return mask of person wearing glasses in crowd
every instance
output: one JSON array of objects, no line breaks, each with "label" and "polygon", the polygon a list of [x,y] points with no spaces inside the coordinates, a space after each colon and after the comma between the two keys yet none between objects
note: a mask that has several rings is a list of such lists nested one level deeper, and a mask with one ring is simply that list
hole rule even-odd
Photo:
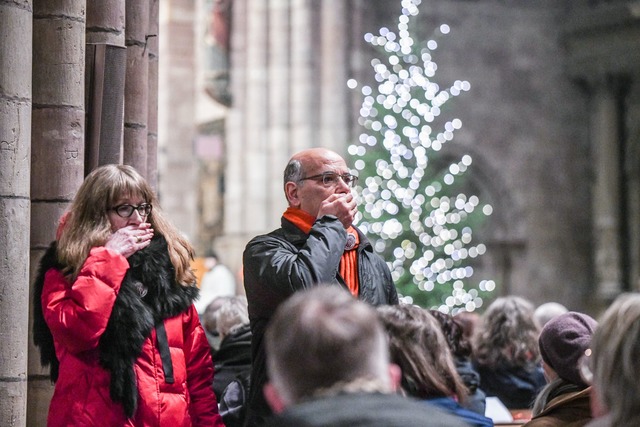
[{"label": "person wearing glasses in crowd", "polygon": [[130,166],[106,165],[96,169],[87,176],[59,225],[56,238],[42,258],[34,289],[34,342],[40,349],[42,365],[50,367],[51,378],[55,385],[47,422],[48,427],[75,425],[109,426],[150,425],[201,426],[223,426],[212,385],[214,371],[209,346],[193,303],[198,294],[194,272],[189,267],[194,252],[189,243],[162,214],[153,191],[143,177]]},{"label": "person wearing glasses in crowd", "polygon": [[335,152],[322,148],[311,148],[297,153],[289,160],[284,172],[284,192],[289,205],[281,219],[281,227],[267,234],[255,237],[247,245],[243,254],[244,282],[252,331],[252,370],[245,426],[260,426],[271,412],[263,396],[263,387],[267,380],[264,344],[264,334],[268,322],[280,304],[297,291],[328,283],[349,290],[353,296],[373,306],[398,303],[398,296],[385,260],[373,252],[373,247],[362,233],[352,223],[358,209],[351,189],[357,184],[357,177],[351,174],[344,159]]}]

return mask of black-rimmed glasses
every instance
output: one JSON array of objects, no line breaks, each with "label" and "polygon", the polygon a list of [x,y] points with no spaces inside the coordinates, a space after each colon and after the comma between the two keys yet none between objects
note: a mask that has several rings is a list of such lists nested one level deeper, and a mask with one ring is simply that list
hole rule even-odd
[{"label": "black-rimmed glasses", "polygon": [[322,182],[326,186],[334,186],[338,184],[340,179],[346,184],[350,187],[355,187],[358,181],[358,177],[354,175],[347,173],[343,174],[339,174],[334,172],[324,172],[324,173],[307,177],[302,178],[298,181],[311,180],[317,180]]},{"label": "black-rimmed glasses", "polygon": [[152,205],[148,203],[143,203],[136,206],[129,204],[124,204],[116,206],[109,210],[115,211],[117,215],[123,218],[128,218],[132,216],[134,211],[137,211],[141,217],[146,217],[151,213],[152,209]]}]

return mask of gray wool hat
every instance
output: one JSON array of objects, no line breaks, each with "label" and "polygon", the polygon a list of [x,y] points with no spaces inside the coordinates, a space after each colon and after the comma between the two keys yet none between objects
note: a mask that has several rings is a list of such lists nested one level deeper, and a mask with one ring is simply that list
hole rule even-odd
[{"label": "gray wool hat", "polygon": [[584,353],[590,346],[592,336],[598,322],[586,314],[575,312],[568,312],[554,318],[547,323],[542,330],[539,337],[540,352],[544,362],[548,365],[563,379],[574,384],[586,386],[580,374],[579,362]]}]

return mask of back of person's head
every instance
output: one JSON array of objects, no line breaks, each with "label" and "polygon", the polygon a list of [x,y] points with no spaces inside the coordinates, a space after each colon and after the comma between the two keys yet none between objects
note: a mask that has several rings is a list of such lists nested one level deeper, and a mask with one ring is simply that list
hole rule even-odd
[{"label": "back of person's head", "polygon": [[218,320],[217,313],[220,308],[232,298],[231,296],[218,296],[211,301],[207,306],[202,316],[202,324],[207,332],[214,335],[218,335],[219,333],[217,323]]},{"label": "back of person's head", "polygon": [[489,305],[486,312],[481,316],[481,320],[474,338],[474,356],[479,364],[494,367],[498,366],[521,367],[527,367],[539,361],[539,352],[538,343],[539,329],[533,317],[534,307],[531,302],[521,297],[515,296],[500,297]]},{"label": "back of person's head", "polygon": [[476,312],[461,311],[454,316],[456,321],[462,328],[464,336],[470,343],[475,333],[480,320],[480,315]]},{"label": "back of person's head", "polygon": [[246,298],[243,296],[232,296],[227,298],[217,311],[215,311],[216,322],[216,327],[218,332],[223,338],[231,333],[235,329],[241,326],[249,323],[248,311]]},{"label": "back of person's head", "polygon": [[465,335],[463,327],[454,316],[442,312],[434,309],[429,311],[432,316],[439,322],[442,331],[452,352],[453,356],[463,358],[467,358],[471,355],[472,349],[471,344]]},{"label": "back of person's head", "polygon": [[587,386],[581,375],[580,368],[580,362],[586,350],[590,348],[592,336],[597,325],[596,321],[591,317],[585,314],[576,312],[567,312],[551,319],[542,330],[539,337],[539,348],[543,360],[559,377],[568,382],[583,387]]},{"label": "back of person's head", "polygon": [[535,309],[534,313],[534,317],[537,322],[539,327],[541,328],[545,326],[547,322],[555,317],[568,312],[569,310],[563,305],[559,303],[555,302],[548,302],[542,304]]},{"label": "back of person's head", "polygon": [[611,418],[611,425],[618,427],[635,426],[640,425],[640,383],[638,379],[640,375],[640,294],[635,293],[621,294],[604,313],[594,334],[591,345],[592,351],[592,359],[593,385],[596,390],[596,394],[608,411]]},{"label": "back of person's head", "polygon": [[391,357],[391,361],[399,366],[402,372],[401,382],[403,390],[410,396],[423,399],[442,397],[448,397],[454,395],[460,400],[464,400],[466,396],[466,389],[456,370],[454,361],[446,339],[442,332],[438,321],[425,309],[412,305],[398,305],[394,306],[379,306],[377,311],[388,336]]},{"label": "back of person's head", "polygon": [[347,291],[335,286],[320,286],[297,292],[280,306],[271,320],[265,333],[265,344],[270,381],[285,406],[318,396],[336,394],[341,392],[374,391],[390,392],[393,388],[389,372],[389,355],[385,336],[374,309],[365,303],[357,300]]}]

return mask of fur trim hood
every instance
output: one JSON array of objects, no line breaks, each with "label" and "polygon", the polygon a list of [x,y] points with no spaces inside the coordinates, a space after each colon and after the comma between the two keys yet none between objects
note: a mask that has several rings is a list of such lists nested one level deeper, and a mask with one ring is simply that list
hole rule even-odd
[{"label": "fur trim hood", "polygon": [[[128,260],[130,266],[125,276],[116,299],[105,331],[100,339],[98,349],[101,364],[111,375],[110,396],[116,402],[122,403],[126,414],[131,417],[136,411],[138,393],[134,365],[146,338],[150,335],[153,328],[162,323],[164,319],[174,317],[187,310],[198,296],[198,288],[194,286],[182,286],[175,281],[175,272],[170,260],[166,240],[160,235],[154,237],[148,247],[130,256]],[[34,286],[34,318],[33,329],[34,343],[40,350],[41,365],[50,367],[50,375],[52,382],[57,381],[59,364],[55,352],[53,337],[44,319],[41,300],[46,272],[52,268],[60,270],[64,267],[57,261],[56,252],[57,245],[54,241],[42,257]]]}]

